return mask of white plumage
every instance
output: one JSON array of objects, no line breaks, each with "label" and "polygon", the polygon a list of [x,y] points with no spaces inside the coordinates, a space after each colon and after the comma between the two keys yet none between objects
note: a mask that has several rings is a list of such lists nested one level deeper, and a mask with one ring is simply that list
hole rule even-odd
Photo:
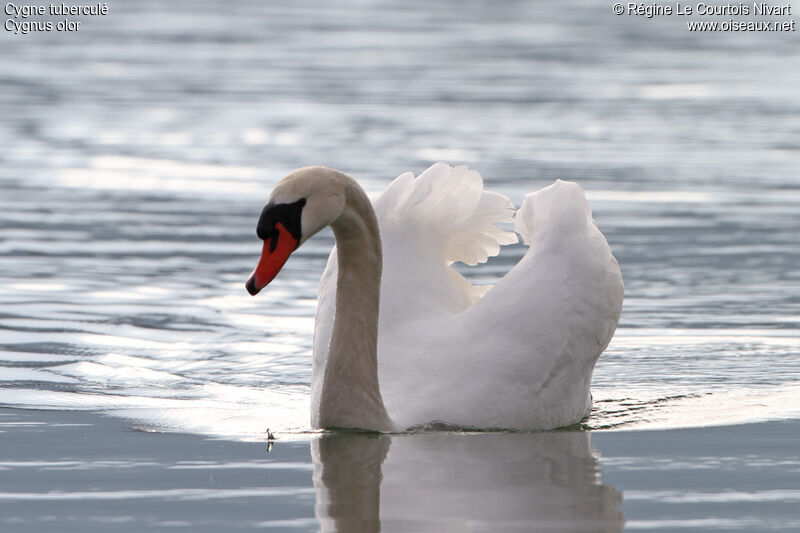
[{"label": "white plumage", "polygon": [[[560,180],[526,197],[515,218],[515,229],[530,247],[516,266],[491,289],[473,286],[449,265],[453,260],[475,265],[498,253],[501,245],[517,242],[516,234],[498,229],[495,223],[513,220],[514,207],[505,196],[483,190],[482,178],[476,171],[439,162],[415,178],[410,172],[397,177],[374,203],[383,249],[377,355],[380,393],[395,430],[434,423],[477,428],[547,429],[578,423],[592,407],[589,387],[595,362],[611,340],[619,318],[623,296],[622,275],[607,243],[594,223],[583,191],[577,184]],[[314,343],[312,418],[317,421],[322,389],[335,318],[338,266],[337,251],[334,247],[321,280]],[[356,426],[372,429],[367,421]]]}]

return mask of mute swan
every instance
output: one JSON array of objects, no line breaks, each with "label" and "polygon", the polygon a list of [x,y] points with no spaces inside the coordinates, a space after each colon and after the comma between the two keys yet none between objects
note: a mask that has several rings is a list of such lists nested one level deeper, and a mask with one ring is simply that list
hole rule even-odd
[{"label": "mute swan", "polygon": [[491,289],[473,286],[449,265],[455,260],[473,265],[499,253],[500,245],[517,242],[516,234],[498,229],[494,223],[513,219],[514,207],[506,197],[485,190],[478,172],[437,162],[416,178],[409,171],[395,179],[372,205],[362,188],[349,176],[327,167],[306,167],[293,171],[277,184],[257,223],[257,236],[264,241],[261,257],[245,288],[253,296],[271,282],[296,248],[327,225],[332,227],[336,242],[320,283],[313,352],[311,418],[315,428],[352,428],[388,432],[435,423],[471,428],[550,429],[580,422],[591,410],[590,380],[595,362],[610,341],[618,323],[623,297],[622,273],[603,235],[596,227],[582,189],[577,184],[560,180],[526,197],[516,215],[515,229],[530,246],[521,260]]}]

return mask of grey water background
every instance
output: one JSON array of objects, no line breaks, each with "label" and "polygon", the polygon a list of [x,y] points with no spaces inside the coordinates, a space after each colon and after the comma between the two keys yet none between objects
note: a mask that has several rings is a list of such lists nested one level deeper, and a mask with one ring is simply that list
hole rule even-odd
[{"label": "grey water background", "polygon": [[[682,18],[615,17],[605,2],[347,2],[111,2],[106,17],[83,17],[79,33],[0,33],[0,401],[0,500],[2,530],[136,530],[140,528],[350,530],[422,531],[578,529],[645,529],[790,530],[799,526],[800,458],[796,449],[800,413],[800,246],[800,142],[800,39],[796,33],[689,33]],[[329,232],[303,245],[268,292],[251,299],[242,287],[260,252],[254,224],[272,185],[294,167],[321,163],[350,173],[373,195],[404,170],[419,172],[439,159],[479,170],[487,187],[520,202],[525,194],[562,177],[586,188],[595,218],[619,260],[627,286],[619,332],[596,367],[593,383],[595,410],[581,431],[501,435],[326,436],[307,433],[311,338],[317,283],[333,241]],[[460,269],[475,283],[490,283],[502,276],[525,250],[514,245],[484,266]],[[279,438],[266,453],[267,427]]]}]

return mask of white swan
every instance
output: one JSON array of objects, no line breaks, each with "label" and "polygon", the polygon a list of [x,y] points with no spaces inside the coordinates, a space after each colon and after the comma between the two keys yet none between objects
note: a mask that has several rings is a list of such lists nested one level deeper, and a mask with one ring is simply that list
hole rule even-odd
[{"label": "white swan", "polygon": [[295,249],[325,226],[332,226],[336,242],[321,280],[315,329],[312,380],[312,425],[317,428],[355,428],[390,432],[438,422],[456,426],[482,428],[547,429],[578,423],[591,409],[590,381],[595,362],[610,341],[617,326],[623,298],[622,276],[606,241],[593,222],[583,191],[577,184],[560,180],[526,197],[516,216],[515,229],[530,246],[521,261],[491,289],[474,286],[448,265],[455,260],[473,265],[499,253],[500,245],[516,242],[516,234],[495,228],[495,222],[510,221],[515,209],[507,198],[484,190],[478,172],[437,162],[418,177],[408,172],[395,179],[372,205],[361,187],[346,174],[322,166],[296,169],[277,184],[258,221],[257,234],[264,241],[261,259],[246,285],[253,296],[269,283]]}]

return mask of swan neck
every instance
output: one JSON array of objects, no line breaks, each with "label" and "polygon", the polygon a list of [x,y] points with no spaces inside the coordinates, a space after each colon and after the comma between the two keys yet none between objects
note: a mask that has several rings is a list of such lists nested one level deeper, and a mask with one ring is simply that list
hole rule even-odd
[{"label": "swan neck", "polygon": [[394,429],[385,409],[379,386],[377,360],[378,321],[382,259],[380,234],[376,215],[366,194],[354,181],[348,179],[346,187],[346,199],[344,212],[332,225],[338,252],[338,270],[335,315],[328,357],[324,373],[320,403],[320,426],[326,428],[336,427],[386,431]]}]

